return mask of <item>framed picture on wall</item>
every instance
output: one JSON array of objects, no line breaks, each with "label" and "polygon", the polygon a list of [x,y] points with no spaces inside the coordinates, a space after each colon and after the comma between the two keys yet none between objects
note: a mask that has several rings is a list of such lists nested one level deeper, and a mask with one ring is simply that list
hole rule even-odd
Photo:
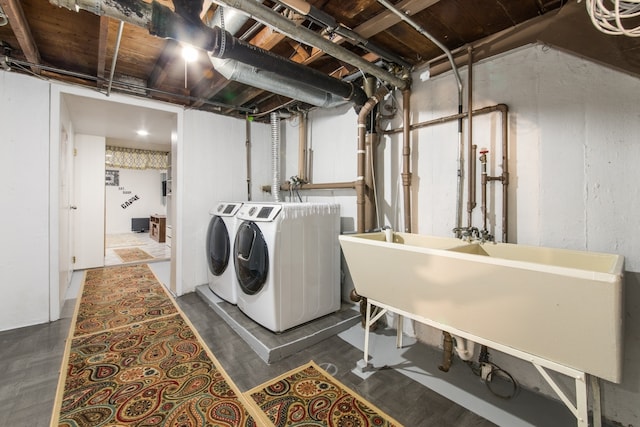
[{"label": "framed picture on wall", "polygon": [[105,185],[110,186],[118,186],[119,184],[119,171],[117,170],[105,170]]}]

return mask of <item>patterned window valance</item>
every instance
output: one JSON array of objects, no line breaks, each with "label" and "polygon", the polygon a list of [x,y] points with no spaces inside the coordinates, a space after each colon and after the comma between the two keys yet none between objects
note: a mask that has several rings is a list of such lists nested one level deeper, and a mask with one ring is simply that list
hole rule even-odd
[{"label": "patterned window valance", "polygon": [[106,146],[106,165],[111,168],[134,169],[168,169],[168,152],[136,149],[112,146]]}]

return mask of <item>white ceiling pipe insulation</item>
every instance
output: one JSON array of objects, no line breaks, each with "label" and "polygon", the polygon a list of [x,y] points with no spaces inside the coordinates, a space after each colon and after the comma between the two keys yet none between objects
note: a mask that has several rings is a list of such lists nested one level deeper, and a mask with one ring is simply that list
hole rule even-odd
[{"label": "white ceiling pipe insulation", "polygon": [[[346,100],[327,92],[322,91],[286,78],[276,73],[260,70],[232,59],[221,59],[210,56],[210,60],[215,69],[227,79],[262,88],[313,105],[326,108],[333,107],[346,103]],[[249,19],[247,15],[228,7],[219,6],[216,10],[212,19],[208,24],[210,27],[217,26],[235,36]]]},{"label": "white ceiling pipe insulation", "polygon": [[366,96],[362,90],[354,85],[331,77],[316,70],[283,58],[239,40],[218,27],[208,27],[200,20],[199,12],[188,8],[188,3],[174,1],[175,8],[183,14],[175,13],[168,8],[156,2],[149,4],[141,1],[123,0],[49,0],[52,4],[74,10],[86,10],[101,16],[104,15],[148,29],[151,34],[186,42],[209,52],[210,57],[235,60],[242,63],[238,64],[217,62],[219,67],[231,78],[246,84],[322,107],[334,106],[339,103],[352,102],[359,108],[366,100]]},{"label": "white ceiling pipe insulation", "polygon": [[254,0],[214,0],[214,2],[222,6],[227,6],[245,12],[255,19],[265,24],[270,26],[288,37],[305,44],[310,45],[322,50],[329,55],[354,66],[366,73],[370,74],[400,89],[406,89],[409,85],[409,81],[378,67],[363,59],[358,55],[326,39],[320,35],[304,27],[298,25],[292,21],[275,12]]}]

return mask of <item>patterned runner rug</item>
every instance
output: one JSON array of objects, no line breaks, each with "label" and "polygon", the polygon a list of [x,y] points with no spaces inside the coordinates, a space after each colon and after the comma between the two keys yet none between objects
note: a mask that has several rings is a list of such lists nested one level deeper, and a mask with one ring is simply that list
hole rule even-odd
[{"label": "patterned runner rug", "polygon": [[334,427],[356,426],[360,427],[379,426],[400,426],[401,424],[397,422],[340,382],[311,361],[307,364],[266,383],[244,393],[267,417],[276,426],[329,426]]},{"label": "patterned runner rug", "polygon": [[96,269],[87,272],[74,317],[77,326],[71,328],[61,372],[51,425],[70,427],[135,425],[140,426],[257,426],[247,409],[251,407],[215,358],[160,284],[146,264]]},{"label": "patterned runner rug", "polygon": [[147,260],[155,258],[143,250],[137,247],[135,248],[117,248],[113,250],[117,255],[123,262],[131,262]]},{"label": "patterned runner rug", "polygon": [[101,268],[87,271],[85,276],[83,290],[77,309],[75,324],[75,336],[101,331],[177,313],[177,309],[147,264],[131,265],[107,268]]}]

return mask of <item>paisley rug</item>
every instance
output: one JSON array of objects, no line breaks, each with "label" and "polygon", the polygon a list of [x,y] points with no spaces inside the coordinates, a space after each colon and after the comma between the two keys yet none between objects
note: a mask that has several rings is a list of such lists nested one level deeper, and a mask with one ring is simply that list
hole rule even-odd
[{"label": "paisley rug", "polygon": [[113,250],[120,259],[124,262],[131,262],[147,260],[155,258],[143,250],[139,248],[135,247],[136,248],[117,248]]},{"label": "paisley rug", "polygon": [[276,426],[322,426],[339,427],[356,426],[360,427],[379,426],[400,426],[400,424],[344,385],[311,361],[307,364],[266,383],[244,393],[268,418]]},{"label": "paisley rug", "polygon": [[177,309],[148,265],[144,264],[131,265],[96,269],[86,271],[83,290],[77,310],[75,326],[75,335],[79,335],[101,331],[177,313]]},{"label": "paisley rug", "polygon": [[256,426],[248,403],[220,365],[146,265],[105,268],[87,271],[81,297],[76,308],[75,319],[85,318],[70,333],[61,372],[51,425],[70,427],[101,426],[189,426],[194,427],[217,426]]}]

